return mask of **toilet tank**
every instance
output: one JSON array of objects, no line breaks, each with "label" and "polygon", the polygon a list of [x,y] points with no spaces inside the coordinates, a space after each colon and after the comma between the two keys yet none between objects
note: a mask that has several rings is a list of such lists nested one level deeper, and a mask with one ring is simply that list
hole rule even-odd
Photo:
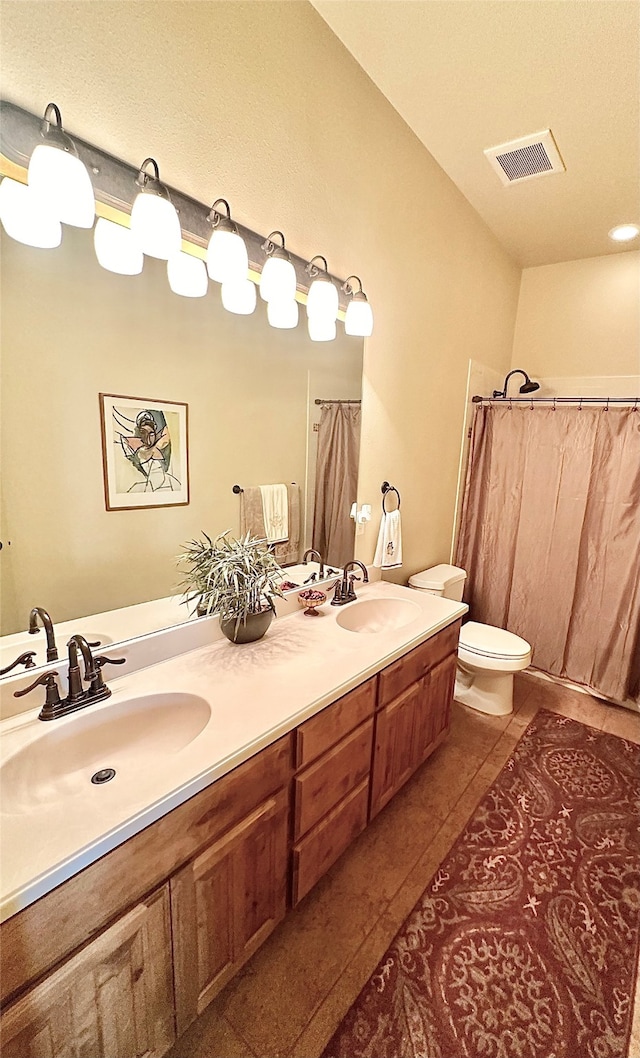
[{"label": "toilet tank", "polygon": [[464,569],[448,564],[440,564],[413,575],[409,579],[409,586],[417,589],[455,601],[462,601],[466,574]]}]

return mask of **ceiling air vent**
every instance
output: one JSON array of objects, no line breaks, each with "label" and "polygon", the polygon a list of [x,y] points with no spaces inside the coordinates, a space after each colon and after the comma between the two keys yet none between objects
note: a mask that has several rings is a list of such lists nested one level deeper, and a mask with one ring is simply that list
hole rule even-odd
[{"label": "ceiling air vent", "polygon": [[550,130],[540,132],[484,150],[485,155],[505,186],[542,176],[565,171],[565,168]]}]

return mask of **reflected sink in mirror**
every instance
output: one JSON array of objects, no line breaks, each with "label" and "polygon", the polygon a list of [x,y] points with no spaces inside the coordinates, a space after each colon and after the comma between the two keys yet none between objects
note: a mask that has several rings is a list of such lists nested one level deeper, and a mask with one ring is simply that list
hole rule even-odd
[{"label": "reflected sink in mirror", "polygon": [[[124,783],[135,787],[143,771],[163,768],[166,759],[186,748],[206,727],[211,715],[209,704],[200,696],[184,693],[167,693],[140,697],[108,705],[91,713],[91,706],[71,719],[40,722],[42,734],[5,761],[0,770],[2,786],[1,814],[10,815],[28,813],[53,801],[59,804],[81,798],[88,799],[89,810],[94,796],[109,796],[109,790]],[[110,768],[115,769],[115,777],[104,785],[92,785],[91,778],[95,772]]]},{"label": "reflected sink in mirror", "polygon": [[398,599],[370,599],[348,604],[338,615],[336,619],[338,625],[345,630],[353,632],[376,633],[391,631],[401,628],[410,623],[418,617],[421,611],[419,605],[408,600]]},{"label": "reflected sink in mirror", "polygon": [[[284,580],[294,583],[297,587],[288,590],[294,591],[315,584],[333,583],[341,577],[343,570],[337,566],[326,565],[322,577],[320,577],[320,564],[313,560],[305,564],[301,563],[284,567]],[[335,571],[328,574],[328,570]],[[310,580],[315,575],[314,579]]]},{"label": "reflected sink in mirror", "polygon": [[[27,632],[20,633],[0,638],[0,670],[12,664],[20,654],[29,651],[35,651],[35,656],[32,660],[37,667],[46,664],[46,655],[47,645],[45,633],[41,630],[39,634],[32,635]],[[58,653],[60,659],[66,658],[66,641],[74,633],[80,633],[89,643],[100,643],[95,648],[95,652],[113,643],[113,637],[91,628],[88,629],[73,623],[73,631],[67,630],[66,637],[60,635],[59,628],[55,628]],[[25,670],[22,666],[12,672],[15,674]]]}]

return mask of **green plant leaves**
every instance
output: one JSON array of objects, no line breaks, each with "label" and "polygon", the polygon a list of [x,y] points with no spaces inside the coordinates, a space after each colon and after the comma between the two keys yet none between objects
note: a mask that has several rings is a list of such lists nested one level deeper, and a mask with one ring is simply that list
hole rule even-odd
[{"label": "green plant leaves", "polygon": [[187,604],[208,613],[219,613],[221,619],[233,619],[245,621],[248,615],[258,613],[267,608],[274,609],[273,598],[284,596],[280,586],[285,575],[264,539],[253,537],[248,533],[241,540],[231,536],[230,531],[221,534],[213,540],[202,530],[202,539],[193,539],[187,543],[177,561],[183,575],[181,584]]}]

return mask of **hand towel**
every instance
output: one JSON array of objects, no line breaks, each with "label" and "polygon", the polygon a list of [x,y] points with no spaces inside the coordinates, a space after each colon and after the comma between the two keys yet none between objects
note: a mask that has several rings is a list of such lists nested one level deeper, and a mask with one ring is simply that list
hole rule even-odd
[{"label": "hand towel", "polygon": [[268,543],[279,543],[287,540],[289,536],[288,521],[288,504],[287,487],[283,484],[275,484],[273,485],[261,485],[260,489],[262,501],[264,524]]},{"label": "hand towel", "polygon": [[[295,482],[287,486],[288,500],[288,521],[289,537],[287,541],[273,545],[273,554],[280,565],[300,562],[301,515],[300,488]],[[266,539],[261,493],[259,486],[246,486],[240,497],[240,530],[242,537],[248,532],[253,536]]]},{"label": "hand towel", "polygon": [[382,514],[380,527],[373,565],[382,569],[390,569],[400,567],[402,563],[402,543],[400,510],[396,509]]}]

